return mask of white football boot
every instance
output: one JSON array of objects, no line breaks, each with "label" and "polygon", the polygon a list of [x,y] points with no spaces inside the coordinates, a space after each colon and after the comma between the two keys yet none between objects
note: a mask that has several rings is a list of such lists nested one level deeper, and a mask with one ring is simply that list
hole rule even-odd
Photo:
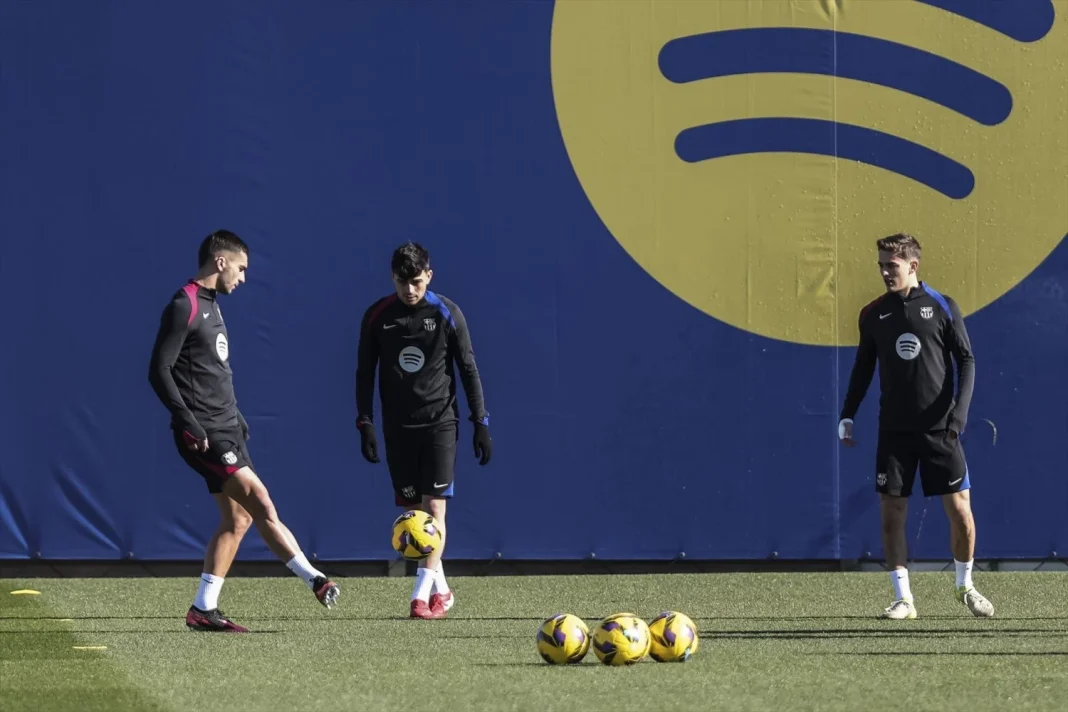
[{"label": "white football boot", "polygon": [[973,615],[977,617],[992,617],[994,614],[994,607],[992,603],[978,592],[974,587],[957,586],[955,592],[956,598],[961,602],[966,605]]},{"label": "white football boot", "polygon": [[914,619],[918,616],[912,599],[906,599],[902,598],[894,601],[890,606],[886,608],[879,618],[895,620]]}]

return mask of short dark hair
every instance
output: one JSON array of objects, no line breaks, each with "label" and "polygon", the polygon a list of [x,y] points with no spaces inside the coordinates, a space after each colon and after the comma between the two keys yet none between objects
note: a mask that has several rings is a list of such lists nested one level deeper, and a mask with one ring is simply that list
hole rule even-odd
[{"label": "short dark hair", "polygon": [[392,273],[401,279],[407,281],[412,279],[424,271],[430,269],[430,257],[428,251],[418,243],[410,241],[395,249],[391,261]]},{"label": "short dark hair", "polygon": [[212,232],[201,242],[198,253],[198,266],[202,267],[208,262],[212,260],[217,253],[223,251],[242,252],[249,255],[249,249],[246,243],[232,231],[221,229]]},{"label": "short dark hair", "polygon": [[915,237],[907,233],[896,233],[896,234],[881,238],[876,241],[877,249],[880,251],[890,252],[896,257],[907,260],[920,260],[922,252],[920,244]]}]

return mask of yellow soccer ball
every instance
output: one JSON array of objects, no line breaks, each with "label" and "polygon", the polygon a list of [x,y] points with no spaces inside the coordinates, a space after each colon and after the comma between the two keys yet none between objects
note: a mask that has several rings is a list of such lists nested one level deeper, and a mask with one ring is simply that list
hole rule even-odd
[{"label": "yellow soccer ball", "polygon": [[649,627],[651,642],[649,653],[650,657],[659,662],[685,662],[698,651],[699,641],[696,627],[691,619],[683,613],[672,611],[662,613],[650,622]]},{"label": "yellow soccer ball", "polygon": [[649,653],[651,642],[650,631],[645,621],[631,613],[618,613],[601,620],[593,632],[592,646],[598,659],[606,665],[629,665],[639,662]]},{"label": "yellow soccer ball", "polygon": [[588,627],[582,619],[572,614],[559,613],[544,621],[538,631],[536,639],[538,653],[549,664],[559,665],[579,663],[586,655],[590,646],[590,637]]},{"label": "yellow soccer ball", "polygon": [[435,519],[427,512],[420,510],[409,510],[400,515],[393,523],[392,534],[392,545],[395,551],[406,559],[418,561],[426,559],[440,547],[442,542],[441,532]]}]

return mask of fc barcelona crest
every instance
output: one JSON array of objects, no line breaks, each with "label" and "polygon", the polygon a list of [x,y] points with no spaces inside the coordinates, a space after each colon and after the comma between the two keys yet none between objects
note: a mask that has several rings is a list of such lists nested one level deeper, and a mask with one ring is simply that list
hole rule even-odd
[{"label": "fc barcelona crest", "polygon": [[425,330],[430,331],[434,331],[436,327],[436,320],[433,318],[424,318],[423,323]]},{"label": "fc barcelona crest", "polygon": [[923,306],[920,310],[921,317],[925,319],[929,319],[933,317],[933,306]]}]

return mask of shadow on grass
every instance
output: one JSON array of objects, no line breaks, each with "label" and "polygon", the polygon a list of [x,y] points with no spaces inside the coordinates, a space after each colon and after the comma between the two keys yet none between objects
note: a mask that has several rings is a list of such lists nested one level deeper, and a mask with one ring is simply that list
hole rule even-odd
[{"label": "shadow on grass", "polygon": [[[266,616],[239,616],[242,621],[260,621],[299,622],[307,623],[341,621],[384,621],[413,620],[407,615],[337,615],[329,613],[324,616],[315,616],[274,615]],[[156,620],[184,620],[184,613],[177,615],[143,615],[75,616],[0,616],[0,625],[5,621],[63,621]],[[458,622],[481,621],[509,621],[524,622],[535,621],[539,623],[550,617],[546,616],[472,616],[468,617],[452,616],[442,620],[450,620]],[[588,620],[599,620],[602,616],[590,616]]]},{"label": "shadow on grass", "polygon": [[[864,615],[845,615],[784,616],[690,616],[694,618],[700,618],[710,621],[751,621],[756,622],[834,620],[859,620],[876,621],[880,620],[876,615],[868,614]],[[1068,616],[1003,616],[999,615],[993,620],[998,621],[1068,621]],[[952,621],[971,620],[970,615],[963,615],[924,614],[923,619],[927,620]]]},{"label": "shadow on grass", "polygon": [[814,655],[843,656],[988,656],[992,657],[1007,656],[1023,656],[1032,657],[1055,656],[1068,656],[1068,651],[1025,652],[1021,651],[992,652],[982,651],[959,651],[955,652],[943,651],[932,651],[928,652],[916,651],[867,651],[865,652],[834,652],[810,653]]},{"label": "shadow on grass", "polygon": [[38,637],[49,636],[70,636],[73,632],[81,635],[122,634],[152,635],[167,634],[196,635],[225,635],[235,637],[251,634],[275,634],[285,632],[280,630],[252,630],[247,633],[220,633],[213,631],[194,631],[175,629],[131,629],[121,630],[99,629],[81,629],[74,631],[58,631],[22,630],[16,629],[14,630],[0,630],[0,636],[16,635],[30,635]]},{"label": "shadow on grass", "polygon": [[607,666],[596,661],[591,661],[587,660],[579,663],[567,665],[550,665],[544,662],[533,661],[521,662],[490,662],[472,663],[472,667],[538,667],[555,670],[566,669],[584,669],[614,667],[628,667],[626,666]]},{"label": "shadow on grass", "polygon": [[[727,621],[750,622],[777,622],[784,623],[810,621],[844,621],[859,620],[877,622],[878,618],[873,615],[807,616],[742,616],[690,615],[694,620],[710,622]],[[310,615],[268,615],[241,616],[242,620],[257,621],[288,621],[311,622],[347,621],[380,621],[411,620],[407,614],[387,615],[339,615],[335,613],[329,613],[324,616]],[[18,615],[0,615],[0,622],[15,620],[69,620],[82,621],[105,620],[171,620],[184,617],[179,614],[163,615],[54,616]],[[449,615],[445,620],[462,622],[479,621],[526,622],[533,621],[542,622],[558,611],[543,615],[521,616],[503,616]],[[1068,616],[998,616],[994,622],[1015,621],[1068,621]],[[968,621],[973,619],[966,616],[952,615],[924,615],[926,621]],[[604,617],[604,613],[594,614],[574,614],[587,621],[597,621]],[[656,614],[648,614],[650,619]]]},{"label": "shadow on grass", "polygon": [[979,637],[999,638],[1006,637],[1068,637],[1068,630],[1033,629],[1021,628],[1002,628],[986,630],[977,630],[970,628],[944,629],[931,629],[904,627],[892,630],[875,628],[813,629],[752,630],[740,631],[704,630],[698,632],[702,638],[725,640],[800,640],[823,639],[876,638],[948,638],[965,636],[970,638]]}]

